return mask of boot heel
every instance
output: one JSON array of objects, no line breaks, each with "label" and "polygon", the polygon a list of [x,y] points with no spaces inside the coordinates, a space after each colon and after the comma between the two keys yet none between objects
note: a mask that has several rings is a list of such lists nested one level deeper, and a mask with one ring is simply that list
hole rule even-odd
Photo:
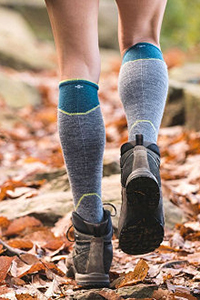
[{"label": "boot heel", "polygon": [[160,195],[160,189],[157,181],[155,177],[147,170],[146,170],[139,169],[130,174],[130,175],[127,180],[126,188],[127,200],[129,205],[134,207],[136,209],[144,211],[153,210],[154,210],[158,207],[159,203]]}]

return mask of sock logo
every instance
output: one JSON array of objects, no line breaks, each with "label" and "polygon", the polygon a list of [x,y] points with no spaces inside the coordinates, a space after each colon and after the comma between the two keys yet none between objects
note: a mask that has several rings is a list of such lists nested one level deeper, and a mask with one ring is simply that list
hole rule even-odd
[{"label": "sock logo", "polygon": [[80,89],[84,87],[81,85],[76,85],[75,88]]}]

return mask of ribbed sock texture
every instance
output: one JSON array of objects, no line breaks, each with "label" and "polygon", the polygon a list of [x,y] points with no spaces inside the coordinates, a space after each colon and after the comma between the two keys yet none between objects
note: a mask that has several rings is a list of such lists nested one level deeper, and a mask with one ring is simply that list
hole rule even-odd
[{"label": "ribbed sock texture", "polygon": [[168,77],[167,66],[163,59],[162,53],[159,48],[149,43],[138,43],[128,49],[124,55],[119,76],[119,92],[124,108],[127,119],[128,127],[129,141],[134,140],[136,134],[143,134],[145,140],[153,143],[157,142],[158,133],[162,118],[163,115],[168,88]]},{"label": "ribbed sock texture", "polygon": [[102,221],[103,217],[103,212],[101,198],[101,188],[103,157],[105,142],[105,133],[104,124],[100,108],[98,97],[98,85],[86,80],[70,80],[59,83],[58,124],[61,144],[73,195],[75,209],[80,216],[87,221],[93,223],[98,223]]}]

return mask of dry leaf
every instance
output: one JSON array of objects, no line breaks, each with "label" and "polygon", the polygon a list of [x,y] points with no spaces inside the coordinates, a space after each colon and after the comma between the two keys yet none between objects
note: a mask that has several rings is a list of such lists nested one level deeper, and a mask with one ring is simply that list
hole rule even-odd
[{"label": "dry leaf", "polygon": [[22,286],[26,284],[24,280],[21,279],[16,277],[12,277],[11,280],[11,284],[13,285]]},{"label": "dry leaf", "polygon": [[14,258],[15,257],[1,256],[0,259],[0,282],[1,282],[5,279],[8,272],[10,268],[12,262]]},{"label": "dry leaf", "polygon": [[168,299],[173,300],[181,300],[179,299],[184,300],[198,300],[198,299],[190,294],[186,293],[179,292],[176,292],[171,296],[172,297]]},{"label": "dry leaf", "polygon": [[21,239],[12,239],[14,240],[10,240],[6,243],[10,246],[14,248],[16,248],[21,249],[26,251],[32,249],[33,245],[34,244],[30,241]]},{"label": "dry leaf", "polygon": [[5,228],[7,228],[11,222],[11,221],[6,218],[7,217],[0,216],[0,227]]},{"label": "dry leaf", "polygon": [[117,288],[123,287],[125,286],[129,286],[135,284],[144,280],[147,275],[149,268],[148,264],[142,259],[141,258],[135,267],[134,271],[132,272],[127,273],[121,281],[117,286]]},{"label": "dry leaf", "polygon": [[64,242],[63,240],[59,238],[55,238],[55,239],[48,241],[43,247],[48,249],[49,250],[54,251],[60,248],[64,243]]},{"label": "dry leaf", "polygon": [[28,228],[39,227],[43,226],[42,225],[42,223],[40,221],[33,217],[25,216],[27,217],[23,217],[13,220],[6,231],[4,235],[7,236],[11,236],[20,234],[23,231]]},{"label": "dry leaf", "polygon": [[16,294],[16,296],[17,300],[38,300],[37,296],[32,296],[28,294]]},{"label": "dry leaf", "polygon": [[4,252],[4,249],[2,244],[0,244],[0,254]]},{"label": "dry leaf", "polygon": [[5,199],[7,195],[7,191],[14,191],[16,187],[25,187],[26,185],[25,183],[20,181],[9,180],[5,182],[4,182],[2,186],[1,187],[0,197],[0,201]]},{"label": "dry leaf", "polygon": [[30,267],[27,271],[19,275],[20,278],[26,275],[36,273],[42,270],[44,270],[44,271],[49,269],[54,273],[60,276],[64,276],[65,275],[62,271],[57,268],[55,264],[47,262],[43,263],[42,262],[38,262],[36,263]]}]

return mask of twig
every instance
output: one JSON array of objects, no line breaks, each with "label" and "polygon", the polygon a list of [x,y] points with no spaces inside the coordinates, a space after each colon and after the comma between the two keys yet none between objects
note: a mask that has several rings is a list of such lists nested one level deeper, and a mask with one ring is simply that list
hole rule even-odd
[{"label": "twig", "polygon": [[188,261],[186,260],[175,260],[173,261],[169,261],[162,264],[161,264],[156,273],[157,274],[155,274],[150,278],[155,278],[160,272],[163,268],[170,268],[171,266],[176,264],[177,266],[177,264],[188,263]]},{"label": "twig", "polygon": [[20,259],[20,255],[25,254],[27,254],[27,252],[22,250],[20,250],[10,246],[1,239],[0,240],[0,244],[1,244],[9,251],[14,254],[16,254]]}]

